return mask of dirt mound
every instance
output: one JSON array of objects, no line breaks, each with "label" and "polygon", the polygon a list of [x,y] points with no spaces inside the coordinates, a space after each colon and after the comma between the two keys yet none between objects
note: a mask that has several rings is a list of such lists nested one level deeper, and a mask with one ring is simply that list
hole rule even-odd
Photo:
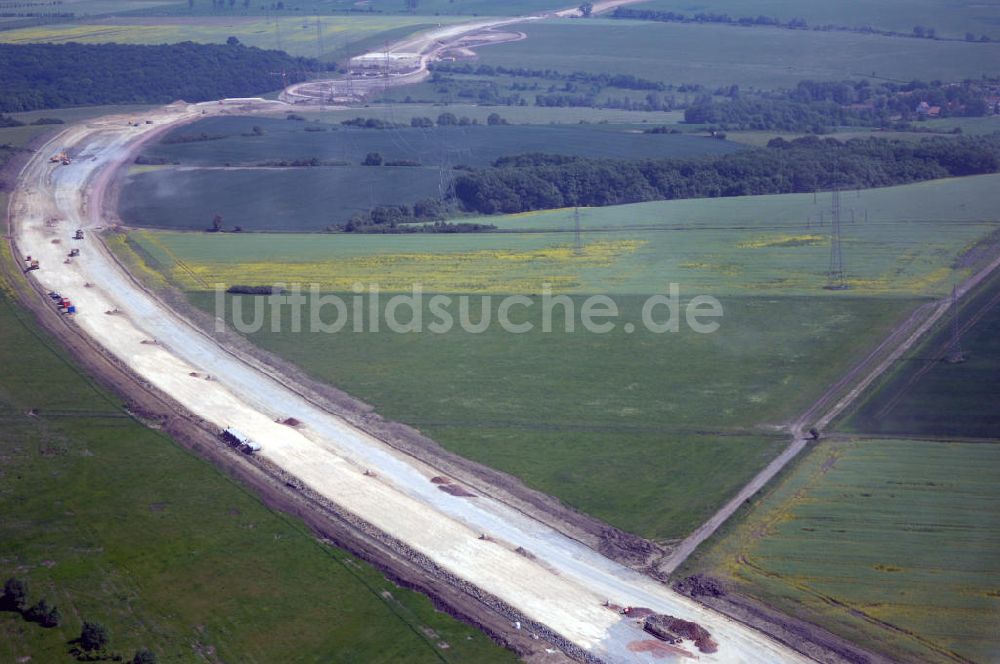
[{"label": "dirt mound", "polygon": [[713,653],[717,651],[718,645],[711,639],[711,635],[707,630],[696,623],[664,614],[656,614],[646,618],[643,630],[668,643],[675,644],[684,639],[692,640],[700,652],[707,653]]},{"label": "dirt mound", "polygon": [[637,619],[644,618],[656,615],[654,611],[645,607],[627,607],[621,612],[626,616]]},{"label": "dirt mound", "polygon": [[442,485],[451,483],[451,479],[441,476],[436,476],[430,479],[431,483]]},{"label": "dirt mound", "polygon": [[292,427],[297,427],[302,425],[302,422],[293,417],[289,417],[281,421],[282,424]]},{"label": "dirt mound", "polygon": [[446,485],[439,485],[438,488],[443,491],[451,495],[458,497],[475,497],[477,495],[460,486],[455,484],[448,484]]},{"label": "dirt mound", "polygon": [[640,537],[609,527],[602,530],[598,546],[598,550],[601,554],[616,560],[625,561],[633,565],[643,565],[660,552],[654,544]]},{"label": "dirt mound", "polygon": [[726,593],[720,582],[715,579],[702,574],[697,574],[685,578],[674,583],[673,588],[679,592],[693,598],[702,597],[723,597]]},{"label": "dirt mound", "polygon": [[516,553],[529,559],[530,560],[537,560],[536,556],[526,549],[520,546],[515,549],[515,553]]}]

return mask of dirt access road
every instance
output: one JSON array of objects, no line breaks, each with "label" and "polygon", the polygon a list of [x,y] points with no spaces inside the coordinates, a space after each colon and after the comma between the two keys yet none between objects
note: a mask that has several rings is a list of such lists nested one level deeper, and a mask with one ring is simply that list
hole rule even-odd
[{"label": "dirt access road", "polygon": [[[26,165],[10,202],[15,250],[41,261],[41,269],[30,273],[42,289],[61,292],[79,308],[74,324],[145,382],[170,397],[197,418],[216,427],[237,426],[264,446],[260,457],[334,505],[400,541],[446,573],[502,601],[555,636],[573,656],[611,662],[653,661],[652,655],[635,650],[650,640],[636,623],[602,605],[607,600],[622,606],[641,606],[701,623],[719,643],[718,653],[698,654],[690,643],[657,661],[680,661],[692,655],[705,662],[767,664],[804,662],[809,660],[761,634],[708,609],[500,501],[481,495],[471,498],[442,491],[431,479],[442,474],[439,470],[402,453],[317,406],[283,376],[275,376],[250,358],[234,354],[154,297],[120,266],[95,232],[105,226],[101,202],[113,170],[131,160],[142,141],[169,126],[219,112],[245,113],[288,108],[278,102],[248,102],[244,100],[195,105],[175,104],[144,115],[154,123],[130,127],[127,116],[108,117],[66,129],[39,150]],[[49,162],[49,155],[67,150],[74,160],[67,166]],[[65,262],[69,248],[80,248],[81,256]],[[293,417],[303,424],[293,428],[277,421]],[[70,239],[78,227],[87,231],[83,241]]]},{"label": "dirt access road", "polygon": [[[502,30],[513,25],[553,18],[580,17],[580,9],[574,8],[517,17],[489,19],[438,28],[418,34],[390,45],[383,51],[366,53],[352,58],[349,67],[351,73],[342,77],[310,81],[289,86],[279,95],[281,100],[294,104],[313,104],[346,103],[360,100],[371,94],[381,92],[388,88],[420,83],[429,76],[428,65],[449,51],[461,52],[483,46],[517,41],[526,37],[522,32]],[[593,14],[598,14],[643,0],[606,0],[593,3]]]},{"label": "dirt access road", "polygon": [[[792,426],[792,441],[787,448],[745,486],[715,514],[686,538],[655,566],[660,573],[670,575],[708,538],[739,509],[741,505],[764,487],[813,440],[804,436],[806,427],[813,427],[821,432],[852,404],[881,376],[922,339],[945,315],[953,304],[950,295],[941,300],[921,305],[904,321],[895,327],[885,339],[860,362],[824,393]],[[956,288],[955,296],[963,297],[986,279],[1000,267],[1000,256],[996,256]]]}]

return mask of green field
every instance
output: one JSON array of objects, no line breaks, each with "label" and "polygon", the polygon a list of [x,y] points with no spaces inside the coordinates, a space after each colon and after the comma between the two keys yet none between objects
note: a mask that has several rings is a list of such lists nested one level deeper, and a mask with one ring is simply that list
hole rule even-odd
[{"label": "green field", "polygon": [[[275,10],[273,4],[252,4],[245,8],[241,2],[222,10],[214,9],[208,0],[194,0],[194,6],[190,8],[186,2],[151,9],[141,13],[155,15],[227,15],[261,15],[300,12],[307,14],[325,14],[363,16],[371,14],[375,16],[394,15],[433,17],[456,15],[465,17],[478,16],[504,16],[535,13],[572,6],[563,0],[419,0],[415,10],[408,10],[402,0],[288,0],[283,10]],[[101,3],[109,0],[80,0],[89,3]],[[138,13],[133,9],[130,14]]]},{"label": "green field", "polygon": [[[246,117],[211,119],[175,130],[172,135],[226,136],[219,140],[151,146],[142,152],[145,159],[178,162],[180,167],[136,170],[125,183],[120,206],[122,218],[128,225],[188,229],[204,229],[216,213],[222,214],[228,225],[239,225],[248,230],[322,230],[335,223],[344,223],[354,214],[380,204],[408,204],[423,198],[438,198],[442,179],[447,187],[457,165],[485,166],[504,155],[539,152],[610,158],[683,157],[727,153],[740,148],[733,143],[689,135],[644,135],[637,125],[530,125],[408,128],[380,130],[348,128],[320,123]],[[346,162],[351,165],[293,169],[225,169],[213,167],[257,165],[273,161],[315,158],[325,162]],[[420,167],[369,167],[359,165],[370,152],[378,152],[388,161],[406,160],[418,162]],[[409,124],[411,116],[401,109],[395,122]],[[247,136],[254,125],[263,128],[264,136]],[[306,128],[322,127],[328,131],[308,132]]]},{"label": "green field", "polygon": [[785,22],[794,18],[804,18],[811,27],[827,25],[854,27],[871,26],[877,29],[909,33],[917,25],[935,29],[940,37],[964,38],[966,32],[971,31],[978,37],[983,34],[1000,39],[1000,6],[975,0],[952,0],[948,2],[933,0],[844,0],[834,3],[817,0],[702,0],[696,4],[683,0],[649,0],[633,6],[637,9],[650,9],[679,12],[689,16],[701,12],[727,13],[734,18],[760,15],[776,17]]},{"label": "green field", "polygon": [[[459,117],[466,116],[485,124],[490,113],[498,113],[512,124],[575,124],[590,123],[672,125],[683,121],[683,111],[651,112],[581,107],[491,106],[472,105],[467,100],[460,103],[449,104],[447,108],[442,108],[440,104],[410,102],[405,104],[387,104],[375,103],[363,109],[362,116],[397,122],[416,116],[436,118],[441,112],[450,112]],[[359,108],[310,110],[306,119],[337,123],[359,116]],[[406,86],[401,90],[411,90],[412,86]],[[682,124],[679,129],[686,129]]]},{"label": "green field", "polygon": [[396,167],[371,168],[356,166],[343,168],[211,170],[196,169],[140,171],[128,178],[121,200],[120,215],[128,225],[168,228],[201,229],[209,227],[215,214],[222,214],[227,225],[237,225],[249,230],[286,229],[297,231],[322,231],[332,225],[345,223],[353,214],[368,210],[377,205],[410,204],[422,198],[436,197],[440,175],[435,169]]},{"label": "green field", "polygon": [[[218,281],[231,284],[250,277],[264,283],[290,279],[345,291],[355,282],[378,282],[388,289],[407,289],[412,282],[422,282],[427,290],[487,292],[538,292],[545,280],[568,292],[644,293],[652,286],[673,281],[700,292],[753,295],[758,294],[841,296],[821,289],[825,282],[830,250],[830,194],[785,195],[684,200],[582,209],[580,215],[585,258],[572,257],[574,210],[561,210],[470,219],[497,225],[505,233],[470,236],[393,238],[345,236],[272,239],[265,243],[252,237],[159,234],[167,251],[190,263],[190,271],[176,271],[174,278],[193,290]],[[959,279],[968,275],[980,240],[999,228],[1000,176],[988,175],[842,193],[843,243],[847,277],[854,294],[868,296],[909,295],[944,296]],[[170,255],[160,258],[170,265]]]},{"label": "green field", "polygon": [[[379,152],[388,160],[414,160],[437,170],[443,163],[487,166],[500,156],[537,152],[597,158],[665,158],[723,154],[735,151],[741,147],[721,140],[681,134],[643,135],[641,125],[627,124],[471,126],[450,126],[421,129],[409,127],[412,117],[438,118],[442,108],[421,116],[405,107],[397,107],[387,120],[406,126],[387,129],[362,129],[320,122],[251,117],[211,118],[173,130],[161,143],[144,148],[143,157],[166,159],[186,166],[251,165],[269,160],[317,158],[321,160],[342,160],[357,164],[370,152]],[[170,144],[171,139],[201,134],[223,137],[216,140]],[[369,118],[368,109],[357,109],[345,118]],[[247,136],[253,126],[260,126],[263,136]],[[317,133],[306,128],[326,130]],[[503,115],[505,109],[493,109]]]},{"label": "green field", "polygon": [[[1000,313],[1000,277],[993,277],[959,303],[957,320],[964,362],[947,362],[953,326],[948,315],[926,341],[907,353],[837,427],[855,437],[839,436],[818,444],[763,496],[752,503],[740,521],[729,525],[678,573],[705,572],[729,581],[738,591],[805,620],[819,624],[859,644],[882,652],[899,661],[991,663],[1000,656],[995,620],[1000,612],[1000,560],[996,555],[1000,522],[1000,449],[997,414]],[[985,246],[965,257],[969,262],[986,256]]]},{"label": "green field", "polygon": [[[847,428],[853,431],[897,435],[1000,439],[1000,377],[1000,278],[994,278],[991,285],[960,302],[955,322],[948,316],[936,335],[904,357],[847,421]],[[965,360],[957,363],[949,361],[954,329],[959,331],[959,349]]]},{"label": "green field", "polygon": [[[529,14],[572,7],[574,3],[563,0],[420,0],[416,10],[417,14],[479,16],[499,16]],[[402,11],[403,3],[396,0],[369,0],[363,3],[365,9],[390,13]],[[355,0],[333,0],[331,9],[343,11],[357,8],[359,3]]]},{"label": "green field", "polygon": [[691,560],[683,573],[702,571],[723,578],[738,590],[797,617],[821,625],[861,645],[906,662],[996,662],[1000,654],[996,623],[1000,608],[1000,493],[1000,444],[862,438],[820,444],[754,506],[748,516]]},{"label": "green field", "polygon": [[72,11],[77,18],[82,17],[112,14],[117,14],[147,11],[167,11],[173,7],[188,4],[175,0],[63,0],[62,4],[55,9],[46,9],[45,5],[34,10],[39,11]]},{"label": "green field", "polygon": [[[704,336],[683,328],[680,333],[654,334],[639,326],[642,296],[616,297],[622,320],[635,323],[638,331],[630,335],[620,326],[607,335],[564,331],[558,309],[553,333],[542,332],[540,304],[515,320],[532,322],[535,332],[511,336],[495,324],[479,335],[456,328],[447,334],[301,333],[263,331],[250,336],[254,342],[303,367],[309,373],[375,405],[382,415],[416,426],[450,450],[509,473],[577,508],[629,531],[662,541],[682,537],[703,521],[786,444],[780,428],[913,304],[911,300],[823,300],[804,298],[721,298],[725,313],[721,330]],[[193,304],[212,312],[215,297],[208,293],[190,293]],[[478,304],[473,305],[473,320],[479,320]]]},{"label": "green field", "polygon": [[130,658],[137,647],[151,647],[163,662],[450,662],[511,662],[516,659],[478,632],[435,610],[428,598],[394,586],[371,567],[344,552],[318,542],[302,523],[267,509],[254,496],[165,437],[128,417],[118,400],[91,383],[0,290],[0,510],[0,578],[16,575],[29,582],[31,603],[44,596],[61,610],[63,625],[48,631],[9,612],[0,612],[0,662],[65,662],[83,619],[101,621],[111,631],[111,649]]},{"label": "green field", "polygon": [[[705,93],[692,90],[681,92],[673,90],[665,92],[631,88],[622,88],[590,82],[585,84],[566,78],[574,72],[557,72],[546,77],[525,75],[515,76],[504,74],[454,73],[446,70],[449,63],[439,64],[432,77],[422,82],[372,93],[368,100],[373,104],[404,104],[417,103],[439,105],[457,105],[477,101],[483,106],[506,110],[529,109],[559,111],[566,117],[557,121],[568,123],[576,122],[571,118],[582,110],[605,111],[628,108],[633,122],[647,114],[661,116],[672,113],[677,123],[683,120],[683,110],[671,111],[653,111],[641,110],[650,100],[651,95],[657,103],[667,101],[674,107],[683,108]],[[546,105],[552,102],[546,98],[553,94],[569,94],[578,98],[573,105]],[[695,131],[703,127],[691,124],[684,129]],[[477,71],[475,63],[464,63],[473,66],[473,72]]]},{"label": "green field", "polygon": [[195,0],[190,4],[184,0],[63,0],[57,7],[41,2],[17,5],[17,9],[22,12],[73,12],[77,18],[90,18],[102,16],[143,16],[170,17],[197,16],[201,18],[238,18],[250,16],[287,15],[297,12],[307,15],[333,15],[338,19],[349,13],[351,17],[388,17],[432,16],[436,19],[443,15],[476,16],[503,16],[535,13],[572,6],[561,0],[420,0],[415,11],[407,10],[402,0],[287,0],[283,10],[276,9],[273,3],[237,3],[218,9],[208,0]]},{"label": "green field", "polygon": [[235,36],[247,46],[281,50],[293,55],[327,59],[343,57],[349,50],[355,54],[381,44],[388,39],[398,39],[418,31],[431,28],[440,23],[454,22],[461,19],[441,17],[430,20],[425,16],[321,16],[321,34],[317,32],[317,17],[309,15],[278,18],[236,15],[224,16],[119,17],[19,28],[0,32],[0,43],[70,42],[91,43],[162,44],[189,41],[204,43],[225,43],[229,36]]},{"label": "green field", "polygon": [[714,25],[696,25],[603,19],[583,21],[567,19],[528,25],[518,28],[529,36],[526,40],[483,48],[480,52],[480,63],[497,66],[629,74],[673,84],[696,83],[711,87],[734,84],[758,88],[791,87],[803,79],[824,80],[873,77],[901,80],[958,80],[996,73],[996,62],[1000,60],[1000,44],[972,44],[961,42],[908,39],[835,32],[821,32]]},{"label": "green field", "polygon": [[[196,306],[213,309],[212,284],[316,283],[323,291],[345,293],[354,283],[379,284],[386,297],[421,282],[426,293],[541,294],[546,282],[557,292],[614,294],[622,314],[613,334],[564,333],[558,323],[556,333],[539,332],[540,304],[524,314],[537,332],[510,336],[494,325],[482,334],[357,334],[257,333],[252,340],[376,406],[385,416],[414,424],[450,449],[516,475],[573,506],[647,537],[668,540],[688,533],[784,444],[780,426],[806,407],[922,297],[941,296],[976,263],[974,247],[997,226],[989,221],[996,177],[945,181],[863,193],[860,200],[876,212],[867,224],[845,225],[845,244],[853,291],[824,291],[829,246],[825,230],[787,226],[804,213],[819,216],[810,196],[667,202],[583,211],[583,251],[575,255],[568,211],[494,218],[504,228],[553,228],[558,231],[447,236],[243,235],[136,231],[129,235],[149,263],[187,291]],[[668,282],[680,284],[682,299],[701,293],[719,296],[725,312],[722,328],[713,335],[626,333],[623,322],[640,323],[639,309],[647,294],[664,291]],[[981,208],[959,204],[979,195]]]}]

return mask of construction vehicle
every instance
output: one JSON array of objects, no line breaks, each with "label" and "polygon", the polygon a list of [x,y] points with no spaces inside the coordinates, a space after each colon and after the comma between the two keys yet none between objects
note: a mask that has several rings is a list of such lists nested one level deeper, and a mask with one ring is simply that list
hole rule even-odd
[{"label": "construction vehicle", "polygon": [[75,232],[73,239],[80,240],[84,239],[84,233],[82,229],[77,229]]},{"label": "construction vehicle", "polygon": [[75,248],[69,252],[68,256],[72,258],[72,257],[76,257],[80,255],[80,250]]},{"label": "construction vehicle", "polygon": [[227,427],[220,434],[223,439],[233,446],[247,454],[252,454],[261,450],[260,444],[254,441],[238,430],[231,427]]},{"label": "construction vehicle", "polygon": [[60,312],[64,314],[71,315],[75,314],[77,311],[76,306],[72,304],[68,298],[62,298],[59,303],[58,307]]},{"label": "construction vehicle", "polygon": [[33,270],[37,270],[40,268],[39,259],[33,259],[30,255],[25,258],[25,273]]},{"label": "construction vehicle", "polygon": [[50,157],[50,163],[60,163],[63,165],[68,165],[71,163],[71,159],[66,152],[60,152]]}]

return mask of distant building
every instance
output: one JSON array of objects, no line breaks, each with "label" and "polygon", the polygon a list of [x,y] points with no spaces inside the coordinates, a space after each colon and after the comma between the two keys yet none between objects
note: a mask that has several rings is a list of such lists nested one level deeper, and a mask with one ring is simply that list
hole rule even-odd
[{"label": "distant building", "polygon": [[926,101],[922,101],[916,106],[915,111],[918,117],[922,119],[940,117],[942,110],[940,106],[931,106]]}]

